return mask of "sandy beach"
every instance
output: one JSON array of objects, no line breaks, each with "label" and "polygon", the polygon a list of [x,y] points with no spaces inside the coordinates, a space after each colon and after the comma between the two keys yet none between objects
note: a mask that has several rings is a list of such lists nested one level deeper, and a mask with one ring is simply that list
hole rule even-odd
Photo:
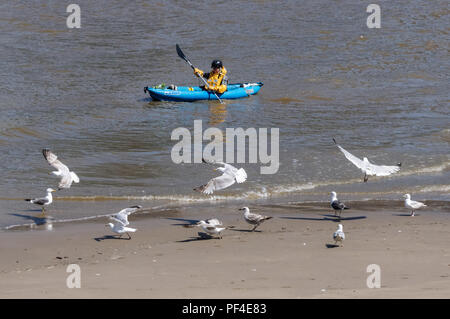
[{"label": "sandy beach", "polygon": [[[251,228],[233,206],[202,208],[211,212],[203,218],[219,217],[233,228],[225,230],[222,239],[199,239],[199,228],[186,228],[181,226],[191,219],[198,219],[199,208],[181,208],[154,214],[137,214],[130,216],[131,225],[139,229],[130,240],[115,238],[105,225],[107,218],[84,222],[53,225],[51,232],[43,224],[32,230],[7,231],[0,233],[0,298],[448,298],[450,294],[450,249],[448,245],[450,220],[450,208],[447,202],[427,202],[428,208],[411,217],[400,201],[348,202],[353,209],[344,212],[341,222],[347,237],[343,247],[334,247],[332,237],[338,223],[327,203],[263,205],[253,207],[253,211],[275,217],[260,226],[255,232],[248,232]],[[66,281],[69,275],[66,271],[69,264],[78,264],[81,270],[81,288],[67,288]],[[366,283],[368,275],[367,266],[373,264],[380,265],[381,288],[368,288]]]}]

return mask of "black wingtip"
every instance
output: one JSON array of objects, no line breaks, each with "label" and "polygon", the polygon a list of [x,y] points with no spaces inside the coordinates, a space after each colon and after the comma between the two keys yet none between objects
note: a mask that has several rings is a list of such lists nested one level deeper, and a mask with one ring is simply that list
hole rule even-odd
[{"label": "black wingtip", "polygon": [[398,168],[399,167],[403,166],[402,165],[401,161],[400,163],[397,163]]},{"label": "black wingtip", "polygon": [[332,138],[334,143],[337,144],[336,140],[334,139],[336,138]]}]

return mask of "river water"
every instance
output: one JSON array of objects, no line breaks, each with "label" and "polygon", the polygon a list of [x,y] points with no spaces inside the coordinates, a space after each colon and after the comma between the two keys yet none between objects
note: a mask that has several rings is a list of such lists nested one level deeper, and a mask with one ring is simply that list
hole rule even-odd
[{"label": "river water", "polygon": [[[411,193],[414,199],[449,200],[450,183],[449,12],[447,1],[377,1],[381,8],[381,29],[368,29],[366,3],[358,1],[160,1],[77,1],[81,9],[81,29],[69,29],[66,25],[68,3],[60,1],[7,1],[0,3],[0,158],[0,227],[25,223],[37,208],[22,199],[43,196],[47,187],[57,187],[58,179],[47,174],[52,170],[41,154],[42,148],[49,148],[80,177],[81,182],[55,194],[59,219],[78,219],[103,213],[100,203],[123,199],[139,200],[147,207],[241,201],[329,201],[329,191],[335,191],[343,198],[357,200],[386,199],[401,200],[404,193]],[[225,132],[226,128],[279,128],[279,171],[275,174],[260,174],[261,163],[235,164],[248,172],[248,181],[217,193],[214,198],[191,190],[218,174],[204,164],[175,164],[170,157],[177,140],[170,139],[173,129],[184,127],[193,132],[195,120],[201,120],[203,128],[215,127]],[[156,84],[199,85],[190,68],[175,52],[177,42],[194,65],[206,71],[213,59],[221,59],[228,70],[230,83],[263,81],[264,85],[257,95],[223,104],[213,101],[182,103],[150,101],[142,88]],[[362,173],[343,157],[332,141],[333,136],[346,149],[361,158],[365,156],[374,163],[388,165],[403,162],[400,173],[362,183]]]}]

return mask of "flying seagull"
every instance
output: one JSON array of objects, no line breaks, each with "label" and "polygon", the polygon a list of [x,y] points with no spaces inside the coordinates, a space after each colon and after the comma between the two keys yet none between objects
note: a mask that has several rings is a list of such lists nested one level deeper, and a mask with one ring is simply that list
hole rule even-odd
[{"label": "flying seagull", "polygon": [[266,216],[253,213],[250,213],[250,211],[248,207],[244,207],[239,209],[244,211],[244,215],[243,215],[246,222],[252,225],[254,225],[254,227],[251,231],[253,232],[261,223],[274,217],[269,216]]},{"label": "flying seagull", "polygon": [[405,206],[406,208],[410,208],[412,210],[411,212],[411,216],[415,216],[415,210],[419,209],[423,207],[424,207],[428,206],[421,202],[411,200],[411,198],[410,194],[406,194],[403,196],[405,199]]},{"label": "flying seagull", "polygon": [[223,165],[223,167],[219,167],[214,170],[220,170],[223,174],[220,176],[211,179],[207,184],[194,188],[194,190],[205,194],[211,194],[215,191],[223,189],[228,187],[232,185],[236,182],[241,183],[245,182],[247,178],[247,174],[243,168],[238,169],[231,165],[226,163],[220,162],[209,163],[203,159],[203,162],[211,165],[216,164]]},{"label": "flying seagull", "polygon": [[108,226],[111,228],[112,232],[116,233],[120,235],[119,237],[120,239],[125,232],[127,234],[129,238],[127,239],[131,239],[130,232],[136,232],[137,229],[128,227],[126,227],[125,222],[124,224],[121,220],[114,218],[116,217],[109,217],[115,222],[113,223],[109,223],[104,226]]},{"label": "flying seagull", "polygon": [[41,198],[29,199],[25,199],[25,201],[30,202],[34,204],[42,206],[42,213],[43,215],[45,211],[45,207],[51,204],[53,200],[52,194],[51,193],[55,191],[55,190],[51,188],[47,188],[47,194],[45,197]]},{"label": "flying seagull", "polygon": [[350,208],[345,205],[345,204],[337,199],[337,195],[335,191],[331,192],[332,197],[331,198],[331,202],[330,204],[332,208],[333,208],[335,212],[335,216],[336,216],[336,212],[339,211],[339,219],[341,216],[341,214],[343,210],[348,209]]},{"label": "flying seagull", "polygon": [[333,235],[333,239],[335,240],[335,246],[338,241],[342,244],[340,245],[343,246],[342,242],[345,240],[345,233],[343,231],[343,225],[339,223],[338,228],[336,231]]},{"label": "flying seagull", "polygon": [[51,173],[61,178],[59,185],[59,189],[67,189],[71,187],[72,182],[79,183],[79,179],[77,175],[73,172],[69,170],[69,168],[60,161],[59,161],[57,156],[48,149],[43,149],[42,151],[43,155],[49,164],[53,167],[57,169],[57,171],[52,171]]},{"label": "flying seagull", "polygon": [[357,167],[364,173],[364,182],[368,181],[369,176],[386,176],[390,175],[399,171],[401,166],[401,162],[393,166],[380,165],[376,165],[369,162],[369,161],[365,156],[362,160],[348,152],[338,144],[334,138],[332,139],[336,145],[349,161],[353,163]]},{"label": "flying seagull", "polygon": [[124,226],[128,226],[129,224],[128,219],[128,215],[129,215],[135,212],[141,208],[143,207],[139,205],[135,205],[128,208],[123,209],[117,213],[113,215],[110,216],[116,220],[117,220],[121,221]]}]

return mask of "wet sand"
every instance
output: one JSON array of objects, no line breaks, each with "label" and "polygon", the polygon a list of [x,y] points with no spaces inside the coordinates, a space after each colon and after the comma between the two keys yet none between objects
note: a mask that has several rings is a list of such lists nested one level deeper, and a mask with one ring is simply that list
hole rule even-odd
[{"label": "wet sand", "polygon": [[[450,294],[450,248],[448,244],[450,224],[450,208],[446,202],[428,203],[429,207],[411,218],[401,202],[386,202],[349,202],[353,208],[343,214],[342,222],[347,237],[343,247],[333,247],[332,235],[339,223],[326,203],[265,205],[255,207],[252,211],[275,216],[253,232],[248,231],[252,228],[239,215],[230,212],[231,207],[209,207],[210,213],[203,218],[221,217],[227,225],[235,226],[223,232],[223,239],[199,239],[200,228],[185,228],[180,225],[191,219],[198,219],[198,208],[184,208],[155,215],[139,214],[130,216],[131,226],[138,228],[131,240],[115,238],[105,225],[107,218],[88,222],[53,225],[53,231],[45,230],[44,224],[31,231],[9,231],[0,233],[0,298],[448,298]],[[79,264],[81,271],[81,288],[67,289],[66,280],[69,275],[66,271],[68,264]],[[366,270],[369,264],[378,264],[381,268],[381,288],[369,289],[365,283],[369,274]]]}]

